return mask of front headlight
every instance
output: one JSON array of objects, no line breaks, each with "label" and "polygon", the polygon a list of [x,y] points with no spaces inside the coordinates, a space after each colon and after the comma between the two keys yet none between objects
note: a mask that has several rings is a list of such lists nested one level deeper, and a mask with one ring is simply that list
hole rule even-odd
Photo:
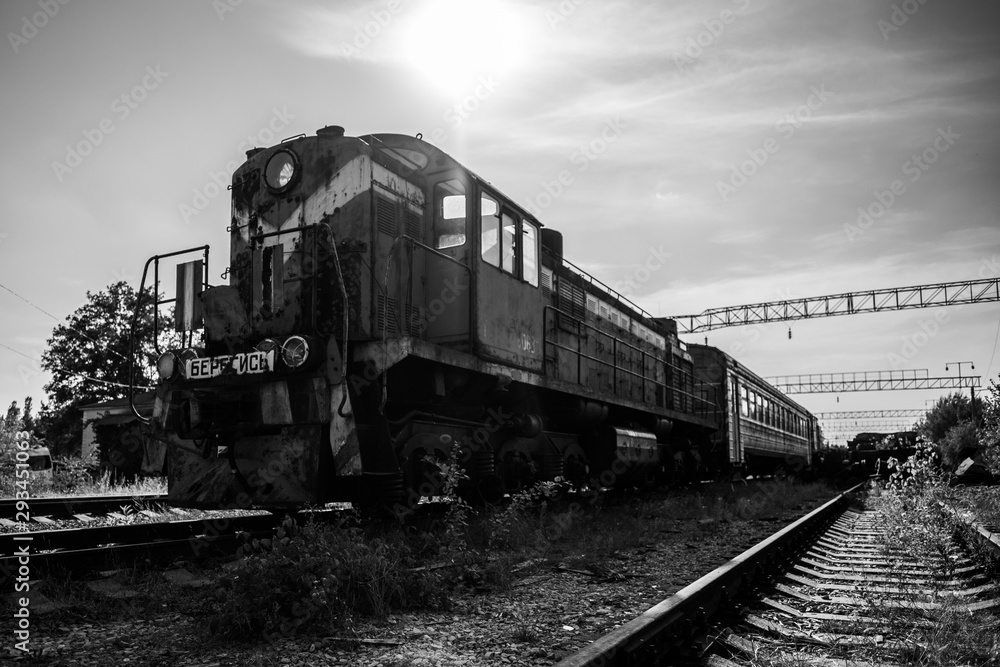
[{"label": "front headlight", "polygon": [[255,347],[256,350],[260,352],[266,353],[279,348],[279,344],[275,339],[271,338],[267,338],[259,342]]},{"label": "front headlight", "polygon": [[186,348],[175,354],[175,361],[182,376],[187,377],[187,362],[200,358],[202,352],[195,348]]},{"label": "front headlight", "polygon": [[157,371],[161,379],[168,380],[172,378],[177,371],[178,366],[176,354],[170,350],[161,354],[156,363]]},{"label": "front headlight", "polygon": [[301,336],[295,335],[285,340],[281,348],[282,359],[287,367],[294,369],[300,367],[305,364],[309,357],[310,349],[308,341]]},{"label": "front headlight", "polygon": [[294,154],[287,150],[280,150],[271,156],[266,164],[264,176],[267,186],[277,193],[289,189],[297,175],[297,160]]}]

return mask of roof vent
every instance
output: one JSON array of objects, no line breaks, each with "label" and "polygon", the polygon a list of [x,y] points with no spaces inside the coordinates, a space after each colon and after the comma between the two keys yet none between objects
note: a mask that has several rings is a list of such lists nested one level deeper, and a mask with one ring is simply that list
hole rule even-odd
[{"label": "roof vent", "polygon": [[338,125],[331,126],[326,126],[316,131],[317,136],[337,138],[345,136],[345,128]]}]

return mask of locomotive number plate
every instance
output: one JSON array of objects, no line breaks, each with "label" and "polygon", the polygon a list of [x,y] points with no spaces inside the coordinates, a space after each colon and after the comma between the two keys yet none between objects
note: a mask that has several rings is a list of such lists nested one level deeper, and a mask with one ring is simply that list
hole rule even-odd
[{"label": "locomotive number plate", "polygon": [[186,376],[190,379],[202,379],[215,377],[228,373],[240,375],[266,373],[274,368],[274,362],[275,350],[270,350],[266,352],[255,351],[247,353],[193,359],[186,361]]}]

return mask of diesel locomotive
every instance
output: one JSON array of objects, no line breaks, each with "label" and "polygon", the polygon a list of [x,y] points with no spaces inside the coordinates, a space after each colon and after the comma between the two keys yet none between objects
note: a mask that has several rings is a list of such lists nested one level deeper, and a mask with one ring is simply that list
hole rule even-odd
[{"label": "diesel locomotive", "polygon": [[[210,285],[207,247],[152,257],[145,266],[140,294],[153,265],[153,293],[159,295],[161,261],[192,252],[197,258],[178,264],[174,320],[187,345],[160,353],[155,367],[159,377],[152,416],[143,418],[148,439],[165,447],[170,498],[194,506],[286,506],[347,500],[408,501],[440,492],[438,461],[458,460],[467,478],[462,491],[488,499],[557,477],[578,485],[617,487],[727,472],[742,461],[727,444],[730,386],[697,372],[698,359],[679,338],[674,320],[653,317],[564,258],[562,237],[488,182],[418,136],[379,134],[350,137],[337,125],[252,151],[233,175],[228,285]],[[770,454],[782,456],[786,445],[807,458],[812,444],[798,433]]]}]

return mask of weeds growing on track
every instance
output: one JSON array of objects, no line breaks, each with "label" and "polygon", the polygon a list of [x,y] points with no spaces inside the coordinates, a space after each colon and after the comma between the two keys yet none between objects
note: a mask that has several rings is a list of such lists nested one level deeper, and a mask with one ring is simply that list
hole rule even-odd
[{"label": "weeds growing on track", "polygon": [[[922,583],[892,595],[885,593],[886,582],[872,582],[863,586],[859,596],[865,600],[864,615],[877,620],[877,626],[904,644],[898,651],[877,651],[867,657],[905,665],[935,666],[1000,664],[1000,641],[996,632],[1000,619],[992,610],[971,611],[968,606],[978,598],[958,594],[949,582],[961,576],[958,570],[960,554],[953,539],[960,527],[958,518],[945,508],[954,503],[954,490],[949,488],[947,475],[940,470],[936,454],[930,446],[919,446],[907,462],[890,462],[892,472],[884,489],[878,490],[873,499],[880,552],[895,572],[916,567],[927,570]],[[869,625],[855,630],[871,635],[873,628]]]},{"label": "weeds growing on track", "polygon": [[[350,624],[353,617],[386,618],[392,611],[413,608],[448,608],[447,594],[457,585],[498,594],[509,590],[520,574],[535,564],[559,564],[609,579],[615,579],[615,557],[655,541],[657,534],[676,518],[693,520],[702,532],[716,530],[720,522],[767,517],[829,495],[825,487],[777,482],[750,486],[721,484],[705,486],[697,493],[677,493],[660,500],[593,497],[586,503],[568,500],[561,483],[544,483],[515,495],[503,506],[474,509],[455,497],[443,520],[434,526],[421,529],[409,526],[308,525],[297,529],[288,521],[271,540],[250,543],[247,556],[221,583],[212,611],[212,633],[223,638],[251,640],[270,634],[305,633]],[[511,617],[511,638],[530,644],[539,635],[529,618]],[[460,473],[456,467],[440,466],[446,489],[457,489]]]},{"label": "weeds growing on track", "polygon": [[[785,641],[756,643],[749,664],[759,667],[795,667],[814,664],[917,665],[924,667],[944,667],[1000,665],[1000,618],[994,610],[971,611],[968,606],[981,598],[957,594],[950,581],[964,575],[958,570],[959,555],[953,539],[959,520],[941,505],[955,505],[956,489],[948,487],[948,476],[942,473],[933,449],[924,445],[906,462],[893,462],[886,487],[874,487],[867,506],[876,511],[874,522],[876,557],[888,564],[887,570],[896,574],[915,567],[923,571],[917,586],[876,578],[875,574],[858,582],[854,590],[833,592],[835,596],[855,598],[855,606],[838,606],[828,611],[857,618],[846,621],[824,621],[810,629],[817,638],[822,632],[843,637],[832,646]],[[979,506],[980,513],[1000,505],[1000,494],[985,493],[986,503],[966,494],[967,501]]]}]

